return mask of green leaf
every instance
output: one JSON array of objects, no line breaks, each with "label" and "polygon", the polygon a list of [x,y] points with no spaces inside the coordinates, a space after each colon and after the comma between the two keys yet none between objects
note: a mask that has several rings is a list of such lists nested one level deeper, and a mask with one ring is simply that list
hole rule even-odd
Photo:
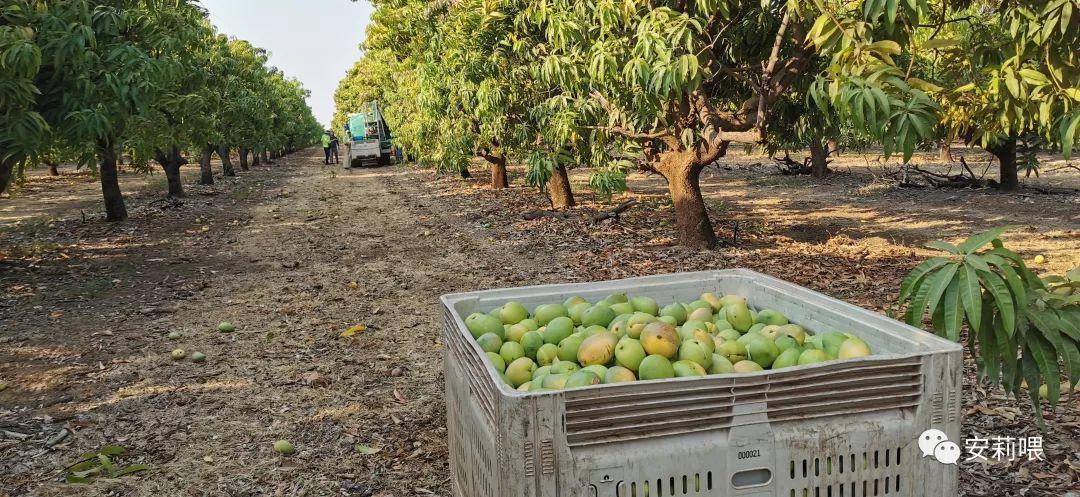
[{"label": "green leaf", "polygon": [[941,270],[938,271],[927,277],[918,287],[914,295],[909,304],[906,314],[906,320],[911,326],[922,327],[923,316],[926,306],[932,284],[933,278],[939,274]]},{"label": "green leaf", "polygon": [[902,303],[910,296],[917,286],[928,273],[949,262],[949,259],[944,257],[934,257],[916,266],[905,278],[901,284],[901,289],[898,301]]},{"label": "green leaf", "polygon": [[[936,310],[936,306],[957,268],[957,263],[949,263],[926,277],[919,287],[914,298],[910,302],[907,314],[907,322],[913,326],[921,327],[923,316],[929,303],[934,302],[929,308],[932,317]],[[944,331],[935,328],[935,332]]]},{"label": "green leaf", "polygon": [[984,258],[979,255],[973,254],[969,254],[964,257],[966,263],[971,266],[978,270],[983,271],[989,271],[991,270]]},{"label": "green leaf", "polygon": [[944,251],[953,254],[959,254],[960,250],[958,247],[951,243],[941,240],[937,240],[926,243],[926,247]]},{"label": "green leaf", "polygon": [[1059,331],[1060,327],[1060,319],[1051,311],[1039,311],[1030,313],[1032,320],[1036,327],[1057,352],[1058,356],[1062,358],[1065,365],[1065,370],[1071,385],[1075,385],[1080,379],[1080,355],[1075,344],[1063,337]]},{"label": "green leaf", "polygon": [[101,449],[98,453],[110,456],[123,455],[128,451],[125,447],[118,445],[107,445]]},{"label": "green leaf", "polygon": [[962,303],[966,313],[970,327],[974,330],[978,330],[981,328],[982,306],[982,292],[976,271],[968,265],[963,265],[959,272],[958,287]]},{"label": "green leaf", "polygon": [[1004,281],[996,273],[979,271],[979,274],[982,282],[996,303],[996,307],[1003,319],[1003,325],[1007,333],[1011,336],[1015,333],[1016,327],[1015,312],[1016,308],[1016,304]]},{"label": "green leaf", "polygon": [[[992,315],[989,316],[996,341],[999,346],[1000,356],[1003,360],[1003,370],[1006,388],[1010,391],[1015,392],[1019,386],[1019,382],[1015,380],[1021,376],[1019,362],[1017,351],[1017,345],[1014,339],[1005,331],[1000,319]],[[990,305],[984,306],[987,314],[991,314]]]},{"label": "green leaf", "polygon": [[[928,307],[932,313],[936,312],[944,294],[948,287],[952,282],[959,266],[958,264],[952,263],[945,266],[927,281],[931,288],[928,295]],[[946,331],[943,329],[938,329],[938,331]]]},{"label": "green leaf", "polygon": [[885,6],[886,12],[887,25],[890,26],[894,24],[896,17],[898,5],[898,0],[886,0]]},{"label": "green leaf", "polygon": [[[1048,399],[1052,406],[1056,406],[1060,396],[1060,372],[1058,366],[1057,359],[1050,344],[1038,334],[1031,334],[1028,338],[1028,345],[1034,359],[1045,381],[1048,388]],[[1029,389],[1035,390],[1037,395],[1038,386],[1032,387],[1029,379]]]},{"label": "green leaf", "polygon": [[[969,338],[972,342],[977,335],[979,341],[978,348],[982,361],[978,371],[981,378],[989,380],[993,385],[997,385],[1000,381],[1000,370],[1002,350],[1002,346],[996,339],[996,334],[993,326],[989,325],[977,330],[971,330]],[[1015,356],[1015,350],[1011,351]]]},{"label": "green leaf", "polygon": [[108,455],[102,454],[98,455],[99,462],[102,467],[107,474],[111,475],[114,470],[114,466],[111,460]]},{"label": "green leaf", "polygon": [[959,45],[961,41],[953,39],[935,38],[923,42],[922,47],[929,50],[936,49],[945,49],[955,47]]},{"label": "green leaf", "polygon": [[[1011,265],[1006,264],[996,265],[1004,276],[1005,281],[1012,292],[1019,307],[1017,311],[1021,311],[1028,303],[1027,288],[1019,276]],[[1017,313],[1022,315],[1022,312]]]},{"label": "green leaf", "polygon": [[1031,343],[1024,346],[1019,371],[1026,381],[1028,386],[1028,393],[1035,413],[1035,417],[1040,427],[1045,430],[1045,423],[1042,416],[1041,404],[1039,398],[1038,391],[1041,381],[1039,367],[1033,355]]},{"label": "green leaf", "polygon": [[983,246],[995,239],[999,239],[1001,234],[1013,228],[1013,226],[1001,226],[972,236],[959,245],[959,250],[966,254],[974,252]]},{"label": "green leaf", "polygon": [[360,443],[359,442],[356,446],[357,453],[358,452],[365,455],[372,455],[377,453],[382,450],[379,448]]},{"label": "green leaf", "polygon": [[142,464],[135,464],[124,467],[112,475],[115,479],[120,477],[138,472],[146,471],[150,469],[148,465]]},{"label": "green leaf", "polygon": [[942,303],[945,333],[948,339],[957,342],[960,340],[960,330],[963,322],[964,310],[959,290],[960,284],[959,278],[951,278],[948,286],[944,294]]}]

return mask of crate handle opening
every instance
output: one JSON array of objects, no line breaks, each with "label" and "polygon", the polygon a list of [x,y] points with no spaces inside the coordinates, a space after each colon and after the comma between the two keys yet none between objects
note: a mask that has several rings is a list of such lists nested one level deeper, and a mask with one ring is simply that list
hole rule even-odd
[{"label": "crate handle opening", "polygon": [[772,478],[771,471],[766,468],[760,468],[756,469],[746,470],[734,473],[731,478],[731,484],[736,489],[741,489],[764,485],[770,483]]}]

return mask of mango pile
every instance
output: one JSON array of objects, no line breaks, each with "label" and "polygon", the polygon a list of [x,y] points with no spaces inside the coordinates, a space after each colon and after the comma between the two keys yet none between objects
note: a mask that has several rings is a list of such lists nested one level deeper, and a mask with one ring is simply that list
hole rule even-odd
[{"label": "mango pile", "polygon": [[523,392],[548,391],[586,387],[599,384],[732,373],[750,373],[767,369],[781,369],[833,360],[851,359],[871,355],[870,346],[852,334],[833,331],[816,334],[788,320],[782,313],[769,309],[754,310],[742,296],[705,293],[697,300],[686,304],[677,302],[661,307],[655,299],[644,296],[628,298],[626,294],[613,294],[593,304],[581,297],[570,297],[563,302],[538,305],[531,312],[520,302],[510,301],[488,313],[473,313],[465,319],[466,326],[486,356],[489,363],[509,385]]}]

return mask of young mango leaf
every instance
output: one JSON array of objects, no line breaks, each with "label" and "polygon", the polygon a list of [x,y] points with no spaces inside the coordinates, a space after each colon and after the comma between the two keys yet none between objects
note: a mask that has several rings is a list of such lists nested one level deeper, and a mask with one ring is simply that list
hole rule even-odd
[{"label": "young mango leaf", "polygon": [[1001,234],[1013,228],[1013,226],[1001,226],[972,236],[958,246],[960,251],[966,254],[972,253],[994,240],[999,239]]},{"label": "young mango leaf", "polygon": [[964,311],[959,290],[959,277],[952,277],[943,296],[941,306],[943,310],[943,323],[947,338],[953,341],[959,342],[960,338],[960,332],[963,322]]},{"label": "young mango leaf", "polygon": [[932,248],[944,251],[953,254],[960,254],[960,249],[952,243],[946,242],[942,240],[936,240],[928,243],[925,245],[929,248]]},{"label": "young mango leaf", "polygon": [[[1028,337],[1027,342],[1039,371],[1044,379],[1047,386],[1048,394],[1048,399],[1053,407],[1056,405],[1060,397],[1060,373],[1056,356],[1051,345],[1041,336],[1037,334],[1032,334]],[[1035,390],[1037,397],[1039,385],[1033,386],[1029,380],[1029,389]]]},{"label": "young mango leaf", "polygon": [[[1041,385],[1040,371],[1035,359],[1034,360],[1031,344],[1026,344],[1023,349],[1020,364],[1020,368],[1017,369],[1018,376],[1022,376],[1027,383],[1029,397],[1032,403],[1035,413],[1035,417],[1041,429],[1045,429],[1045,423],[1043,419],[1038,390]],[[1019,393],[1020,389],[1017,384],[1014,388],[1014,392],[1019,399]]]},{"label": "young mango leaf", "polygon": [[963,265],[959,271],[958,284],[958,289],[967,317],[970,327],[975,330],[981,329],[982,307],[982,292],[978,276],[974,269],[967,265]]},{"label": "young mango leaf", "polygon": [[914,292],[918,285],[927,274],[945,264],[949,262],[949,259],[944,257],[934,257],[916,266],[902,282],[899,301],[903,302]]},{"label": "young mango leaf", "polygon": [[1013,298],[1002,278],[995,273],[991,272],[979,272],[980,278],[984,286],[993,298],[997,308],[1002,317],[1004,329],[1011,336],[1015,333],[1016,327],[1016,303]]}]

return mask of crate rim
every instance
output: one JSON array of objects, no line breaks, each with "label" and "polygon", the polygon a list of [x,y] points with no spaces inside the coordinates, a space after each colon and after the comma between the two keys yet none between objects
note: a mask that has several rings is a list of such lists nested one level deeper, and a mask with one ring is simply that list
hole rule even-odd
[{"label": "crate rim", "polygon": [[[660,282],[672,277],[683,279],[704,278],[714,278],[724,275],[750,276],[770,282],[792,285],[875,321],[888,321],[890,325],[905,328],[909,331],[918,334],[939,352],[963,352],[962,345],[921,329],[805,287],[745,268],[732,268],[717,270],[668,273],[635,277],[574,283],[554,283],[513,287],[494,288],[467,292],[456,292],[439,296],[444,306],[452,311],[456,331],[464,336],[476,359],[483,360],[484,352],[473,338],[464,322],[464,317],[459,314],[454,307],[457,303],[496,295],[509,291],[531,291],[542,294],[544,290],[556,290],[560,293],[573,292],[567,287],[583,287],[587,285],[655,282]],[[632,384],[647,384],[687,382],[698,382],[705,383],[731,379],[757,378],[777,374],[784,374],[796,371],[811,371],[840,364],[856,364],[895,361],[920,357],[927,355],[926,351],[903,354],[876,354],[855,360],[831,360],[804,366],[747,373],[710,374],[703,377],[680,377],[651,380],[637,380]],[[516,398],[564,395],[568,390],[545,392],[522,392],[510,387],[488,367],[484,366],[485,373],[501,395]],[[609,388],[613,387],[625,387],[625,384],[600,384],[573,390]]]}]

